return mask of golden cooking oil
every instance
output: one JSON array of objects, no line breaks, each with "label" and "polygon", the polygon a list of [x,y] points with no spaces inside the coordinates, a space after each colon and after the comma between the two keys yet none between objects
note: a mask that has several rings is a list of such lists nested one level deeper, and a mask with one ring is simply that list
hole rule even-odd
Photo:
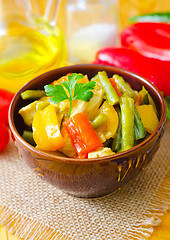
[{"label": "golden cooking oil", "polygon": [[15,92],[19,90],[24,84],[32,79],[37,76],[47,71],[60,67],[64,65],[66,60],[66,48],[65,44],[64,37],[58,28],[50,26],[49,24],[41,19],[32,20],[29,24],[22,19],[13,18],[13,20],[7,21],[0,26],[0,88],[6,89]]}]

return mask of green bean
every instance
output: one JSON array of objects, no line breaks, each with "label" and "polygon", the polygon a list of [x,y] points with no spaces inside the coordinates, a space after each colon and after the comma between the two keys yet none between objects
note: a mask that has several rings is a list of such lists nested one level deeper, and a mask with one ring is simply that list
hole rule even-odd
[{"label": "green bean", "polygon": [[119,119],[119,124],[117,132],[113,140],[112,145],[112,149],[114,152],[118,152],[121,148],[122,132],[121,117],[121,113],[119,108],[115,109],[118,115]]},{"label": "green bean", "polygon": [[127,82],[125,82],[125,80],[120,76],[116,74],[114,74],[113,77],[114,78],[117,85],[118,89],[122,94],[126,94],[127,95],[135,100],[136,100],[137,96],[137,94],[135,92]]},{"label": "green bean", "polygon": [[144,95],[142,99],[142,103],[140,104],[144,105],[148,105],[149,104],[149,100],[148,95],[149,94]]},{"label": "green bean", "polygon": [[128,97],[121,97],[120,105],[121,109],[121,113],[122,133],[122,137],[121,150],[123,151],[129,149],[134,146],[134,101],[132,98]]},{"label": "green bean", "polygon": [[42,110],[51,103],[47,100],[45,100],[43,101],[37,102],[36,107],[36,111],[41,110]]},{"label": "green bean", "polygon": [[36,144],[33,138],[33,132],[32,131],[24,130],[23,135],[22,136],[24,140],[33,146],[36,146]]},{"label": "green bean", "polygon": [[95,81],[99,82],[99,77],[97,73],[92,79],[91,77],[91,81]]},{"label": "green bean", "polygon": [[148,96],[149,104],[153,106],[154,109],[156,114],[157,114],[157,117],[159,115],[156,107],[155,103],[149,93],[148,92]]},{"label": "green bean", "polygon": [[143,105],[144,104],[148,105],[149,104],[148,91],[144,88],[146,87],[142,86],[142,90],[138,93],[141,94],[142,98],[142,100],[141,104]]},{"label": "green bean", "polygon": [[109,80],[107,75],[105,71],[101,71],[103,72],[98,72],[99,80],[103,90],[105,93],[106,98],[111,105],[114,105],[118,103],[119,101],[119,96],[118,96],[116,91],[113,87]]},{"label": "green bean", "polygon": [[45,92],[46,91],[40,90],[27,90],[21,93],[21,97],[23,100],[32,99],[38,99],[46,95]]},{"label": "green bean", "polygon": [[138,140],[134,140],[136,141],[136,144],[135,145],[139,144],[149,137],[150,135],[147,131],[146,134],[144,138]]},{"label": "green bean", "polygon": [[91,123],[92,127],[95,129],[99,127],[101,125],[107,120],[106,116],[102,113],[100,113],[100,114],[95,117],[95,118]]},{"label": "green bean", "polygon": [[135,140],[138,140],[144,138],[146,134],[146,131],[142,122],[139,114],[135,106],[134,124],[135,122],[134,126],[135,134]]}]

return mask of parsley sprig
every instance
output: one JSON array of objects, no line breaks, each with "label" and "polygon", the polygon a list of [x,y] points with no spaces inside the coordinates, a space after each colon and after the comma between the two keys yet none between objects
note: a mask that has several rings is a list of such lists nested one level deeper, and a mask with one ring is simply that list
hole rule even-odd
[{"label": "parsley sprig", "polygon": [[68,75],[68,80],[54,86],[50,84],[49,85],[45,85],[44,88],[47,96],[50,96],[50,102],[56,104],[65,100],[68,99],[70,103],[70,107],[68,116],[70,116],[72,107],[72,101],[75,99],[82,100],[88,102],[93,95],[93,92],[90,90],[93,90],[95,86],[95,82],[93,81],[89,82],[85,84],[81,83],[77,83],[79,79],[83,78],[83,75],[81,74],[73,73],[70,75]]}]

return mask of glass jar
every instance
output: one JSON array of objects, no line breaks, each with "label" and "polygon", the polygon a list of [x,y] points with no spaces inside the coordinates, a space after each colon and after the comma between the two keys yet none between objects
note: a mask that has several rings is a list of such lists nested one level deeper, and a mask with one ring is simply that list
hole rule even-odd
[{"label": "glass jar", "polygon": [[30,0],[6,0],[4,1],[0,1],[0,88],[6,89],[13,92],[18,91],[23,85],[37,76],[45,72],[65,65],[67,55],[66,52],[65,40],[63,35],[60,30],[56,25],[58,11],[60,0],[46,0],[43,5],[40,0],[28,1]]},{"label": "glass jar", "polygon": [[66,24],[66,34],[68,53],[68,58],[70,62],[77,63],[89,63],[93,61],[95,57],[96,52],[103,47],[114,46],[117,44],[118,38],[118,0],[68,0],[66,7],[66,15],[67,19]]}]

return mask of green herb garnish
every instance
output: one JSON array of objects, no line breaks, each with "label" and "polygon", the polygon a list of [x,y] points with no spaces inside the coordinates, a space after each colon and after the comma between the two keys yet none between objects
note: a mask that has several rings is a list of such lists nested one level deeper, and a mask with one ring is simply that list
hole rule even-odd
[{"label": "green herb garnish", "polygon": [[45,85],[44,88],[47,96],[50,96],[50,102],[56,104],[65,100],[68,99],[70,103],[70,108],[68,116],[70,116],[72,107],[72,101],[75,99],[82,100],[88,102],[93,95],[93,92],[90,90],[93,90],[95,86],[96,82],[92,81],[85,84],[81,83],[77,83],[79,79],[83,78],[83,75],[81,74],[73,73],[70,75],[68,75],[68,80],[61,83],[62,84],[57,85],[57,84],[54,86],[50,84],[49,85]]}]

